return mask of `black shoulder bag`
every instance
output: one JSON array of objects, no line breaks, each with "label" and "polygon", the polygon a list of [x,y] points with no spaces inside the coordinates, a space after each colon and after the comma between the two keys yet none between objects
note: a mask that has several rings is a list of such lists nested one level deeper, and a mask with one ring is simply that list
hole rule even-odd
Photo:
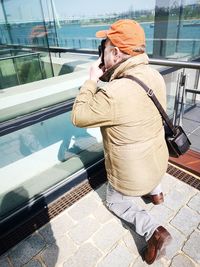
[{"label": "black shoulder bag", "polygon": [[163,108],[154,94],[153,90],[151,89],[145,84],[142,81],[135,77],[130,75],[127,75],[122,78],[127,78],[132,80],[138,83],[147,93],[147,94],[151,99],[156,106],[160,113],[162,117],[164,125],[165,133],[165,139],[168,147],[169,153],[170,156],[173,157],[178,158],[179,156],[184,154],[189,148],[191,144],[191,143],[181,126],[174,126],[171,122],[168,116]]}]

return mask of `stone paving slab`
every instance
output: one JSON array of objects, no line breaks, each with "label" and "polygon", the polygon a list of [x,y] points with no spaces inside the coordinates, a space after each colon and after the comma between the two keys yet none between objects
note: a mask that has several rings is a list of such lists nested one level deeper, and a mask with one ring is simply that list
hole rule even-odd
[{"label": "stone paving slab", "polygon": [[200,220],[200,216],[199,214],[188,207],[182,207],[176,215],[171,221],[171,225],[173,226],[182,232],[183,234],[190,235],[193,230],[194,229],[198,227]]},{"label": "stone paving slab", "polygon": [[195,263],[189,258],[185,255],[183,254],[179,254],[175,256],[173,260],[173,262],[171,266],[172,267],[195,267]]},{"label": "stone paving slab", "polygon": [[97,267],[108,267],[112,266],[119,267],[123,266],[124,267],[129,267],[134,258],[134,255],[129,251],[127,249],[123,244],[118,244],[115,248],[108,253],[97,265]]},{"label": "stone paving slab", "polygon": [[199,213],[200,215],[200,193],[197,193],[196,195],[191,198],[187,205],[192,209]]},{"label": "stone paving slab", "polygon": [[99,251],[97,247],[88,242],[80,246],[80,247],[77,251],[68,261],[64,263],[63,267],[91,267],[95,266],[97,261],[102,257],[102,253]]},{"label": "stone paving slab", "polygon": [[184,251],[187,255],[200,264],[200,255],[199,251],[200,243],[200,232],[196,230],[195,230],[188,239],[183,248],[183,253]]},{"label": "stone paving slab", "polygon": [[[89,193],[69,208],[64,211],[47,224],[41,228],[0,257],[0,267],[140,267],[149,266],[142,260],[141,253],[146,244],[144,238],[136,234],[130,225],[124,223],[105,208],[106,183],[99,188]],[[200,266],[200,256],[199,252],[200,238],[200,193],[194,188],[186,184],[167,174],[166,174],[163,180],[163,188],[165,199],[163,204],[156,206],[146,202],[142,198],[138,198],[138,203],[144,207],[155,217],[158,222],[166,227],[170,232],[173,238],[171,245],[167,248],[165,256],[152,264],[155,267],[195,267]]]}]

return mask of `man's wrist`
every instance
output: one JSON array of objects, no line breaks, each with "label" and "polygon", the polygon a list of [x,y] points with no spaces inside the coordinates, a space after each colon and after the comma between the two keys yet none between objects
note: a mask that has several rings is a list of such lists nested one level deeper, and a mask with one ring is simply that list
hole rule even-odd
[{"label": "man's wrist", "polygon": [[96,91],[97,86],[97,82],[94,81],[90,79],[89,79],[85,81],[81,89],[81,91],[89,90],[90,91],[93,93]]}]

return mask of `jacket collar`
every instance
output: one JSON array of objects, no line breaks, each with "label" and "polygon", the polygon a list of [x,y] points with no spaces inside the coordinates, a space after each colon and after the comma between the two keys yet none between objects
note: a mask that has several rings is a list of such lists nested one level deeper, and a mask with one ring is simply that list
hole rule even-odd
[{"label": "jacket collar", "polygon": [[106,71],[100,78],[100,80],[107,82],[112,80],[115,79],[122,77],[126,71],[139,65],[143,64],[147,64],[149,63],[149,59],[146,53],[144,53],[139,55],[131,57],[115,65],[111,68]]}]

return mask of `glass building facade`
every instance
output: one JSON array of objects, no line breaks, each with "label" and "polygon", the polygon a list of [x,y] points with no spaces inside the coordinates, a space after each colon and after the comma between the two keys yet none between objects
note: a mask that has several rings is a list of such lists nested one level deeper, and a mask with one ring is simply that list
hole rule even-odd
[{"label": "glass building facade", "polygon": [[[110,6],[105,13],[97,5],[95,14],[91,14],[91,8],[87,1],[79,14],[68,7],[65,1],[59,0],[36,0],[32,1],[20,0],[1,0],[0,5],[0,156],[0,189],[0,223],[3,224],[18,212],[28,206],[32,205],[41,198],[47,198],[53,192],[77,178],[92,166],[103,161],[102,141],[99,129],[82,129],[74,127],[71,123],[71,111],[72,105],[81,85],[87,77],[87,70],[91,62],[97,58],[97,48],[100,41],[95,38],[95,32],[101,29],[107,29],[110,24],[119,19],[130,18],[140,22],[146,33],[147,51],[150,59],[174,60],[184,62],[200,61],[200,1],[183,1],[159,0],[149,1],[151,7],[135,7],[127,1],[127,8],[119,9],[115,11]],[[164,76],[167,85],[168,95],[168,114],[173,117],[173,112],[177,82],[181,75],[181,68],[166,67],[156,66]],[[188,70],[187,74],[194,78],[188,80],[188,87],[198,88],[199,70]],[[73,6],[79,5],[79,1],[74,0]]]}]

